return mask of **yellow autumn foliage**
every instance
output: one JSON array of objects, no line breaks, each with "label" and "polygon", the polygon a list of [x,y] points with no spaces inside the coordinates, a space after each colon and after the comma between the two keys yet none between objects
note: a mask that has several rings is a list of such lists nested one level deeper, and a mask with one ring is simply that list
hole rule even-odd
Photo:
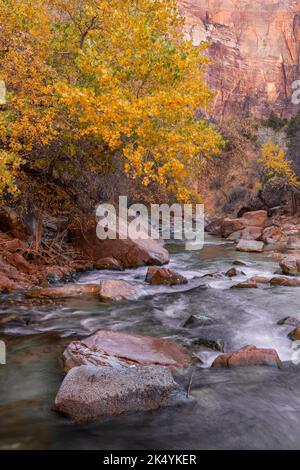
[{"label": "yellow autumn foliage", "polygon": [[262,164],[266,175],[269,179],[275,176],[283,177],[290,185],[295,186],[299,183],[298,179],[293,169],[293,166],[291,161],[287,159],[285,150],[278,145],[271,142],[267,142],[262,146],[261,151],[261,157],[259,160]]},{"label": "yellow autumn foliage", "polygon": [[178,12],[176,0],[0,0],[0,79],[6,83],[8,104],[0,110],[0,148],[4,155],[0,161],[0,189],[12,186],[14,175],[22,160],[26,166],[39,167],[50,165],[54,158],[49,152],[49,148],[55,148],[57,159],[60,151],[70,162],[78,155],[82,158],[96,157],[100,160],[108,155],[116,157],[130,178],[138,178],[145,187],[155,181],[175,193],[180,200],[187,199],[191,193],[192,183],[203,170],[208,159],[219,152],[222,140],[214,127],[198,116],[209,108],[213,95],[204,78],[208,62],[205,52],[206,44],[195,46],[184,35],[184,21]]}]

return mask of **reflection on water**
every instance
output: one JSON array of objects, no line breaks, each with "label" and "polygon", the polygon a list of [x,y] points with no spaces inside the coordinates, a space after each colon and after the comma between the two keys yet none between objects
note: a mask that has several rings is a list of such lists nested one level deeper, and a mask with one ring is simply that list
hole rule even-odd
[{"label": "reflection on water", "polygon": [[[265,254],[250,255],[235,252],[232,245],[209,237],[202,252],[186,252],[180,244],[170,246],[172,257],[170,266],[189,278],[189,285],[172,288],[147,286],[143,284],[147,268],[117,272],[87,272],[77,280],[81,283],[99,282],[99,279],[120,277],[140,286],[140,296],[136,301],[113,304],[102,304],[95,299],[73,299],[62,304],[28,305],[21,303],[2,304],[0,320],[8,315],[14,318],[9,323],[0,323],[0,339],[6,340],[8,353],[7,366],[0,366],[0,448],[92,448],[96,449],[141,448],[300,448],[298,417],[300,406],[297,389],[300,384],[299,371],[287,366],[283,371],[260,368],[232,371],[214,371],[206,369],[217,353],[200,346],[196,352],[203,362],[203,368],[198,369],[193,382],[194,403],[183,407],[126,416],[87,426],[73,425],[50,410],[63,376],[60,360],[63,349],[72,337],[87,335],[100,328],[108,328],[172,338],[185,344],[190,340],[200,338],[212,340],[222,339],[225,343],[225,351],[236,349],[248,344],[276,348],[282,360],[290,360],[292,351],[287,335],[292,327],[276,326],[278,320],[288,315],[297,316],[300,299],[300,290],[296,288],[262,286],[258,289],[229,290],[233,283],[256,274],[271,276],[277,270],[277,263]],[[203,314],[215,320],[212,325],[186,329],[182,326],[191,314]],[[244,260],[247,266],[238,267],[239,277],[232,280],[220,275],[228,270],[236,259]]]}]

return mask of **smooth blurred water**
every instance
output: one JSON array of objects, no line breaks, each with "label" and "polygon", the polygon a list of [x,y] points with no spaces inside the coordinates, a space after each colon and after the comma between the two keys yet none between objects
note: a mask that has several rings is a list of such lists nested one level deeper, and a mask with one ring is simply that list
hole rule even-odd
[{"label": "smooth blurred water", "polygon": [[[208,369],[213,359],[218,353],[200,346],[193,350],[204,363],[197,370],[193,380],[192,394],[195,400],[192,404],[153,412],[129,415],[86,426],[74,425],[51,410],[56,393],[63,378],[61,359],[62,351],[72,337],[85,336],[101,328],[107,328],[171,338],[187,345],[188,340],[200,338],[225,341],[225,351],[234,350],[248,344],[275,348],[283,361],[290,361],[292,353],[291,343],[287,336],[292,327],[276,325],[278,320],[289,315],[300,317],[300,288],[272,287],[263,285],[258,289],[229,289],[233,284],[257,274],[271,277],[278,268],[278,263],[266,254],[244,254],[236,252],[233,245],[208,236],[204,249],[199,252],[186,252],[181,244],[168,245],[172,256],[170,266],[189,278],[189,284],[172,288],[147,286],[144,282],[146,267],[123,272],[95,271],[79,276],[77,283],[91,283],[106,278],[122,278],[139,286],[139,296],[133,301],[102,305],[97,299],[74,299],[60,304],[38,305],[24,305],[23,299],[3,299],[0,305],[0,319],[9,314],[17,318],[11,322],[0,326],[0,338],[7,342],[8,357],[7,366],[0,366],[0,448],[51,448],[136,449],[167,448],[171,449],[230,448],[300,448],[300,400],[299,393],[300,377],[298,367],[286,365],[283,371],[263,368],[216,371]],[[191,314],[204,314],[215,320],[214,325],[189,328],[182,327]],[[236,259],[245,261],[248,265],[239,267],[240,275],[232,280],[223,276]],[[179,377],[184,387],[188,384],[189,376]]]}]

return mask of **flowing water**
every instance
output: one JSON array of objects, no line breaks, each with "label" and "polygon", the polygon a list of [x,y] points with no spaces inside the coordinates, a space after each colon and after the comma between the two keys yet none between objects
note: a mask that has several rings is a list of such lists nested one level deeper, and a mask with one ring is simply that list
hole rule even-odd
[{"label": "flowing water", "polygon": [[[188,346],[192,339],[223,340],[227,352],[249,344],[276,349],[283,362],[291,360],[293,351],[287,335],[293,327],[276,325],[279,319],[290,315],[299,317],[300,289],[291,287],[270,287],[262,284],[259,289],[229,289],[233,284],[257,274],[271,277],[278,268],[278,263],[266,254],[244,254],[235,252],[233,245],[211,237],[207,237],[204,249],[199,252],[186,252],[181,244],[170,244],[171,266],[189,279],[188,285],[169,288],[148,286],[144,283],[146,267],[123,272],[95,271],[83,274],[77,279],[78,283],[93,283],[105,278],[121,278],[140,286],[136,300],[105,305],[94,299],[75,299],[59,304],[25,304],[21,298],[8,296],[0,303],[0,339],[5,341],[7,349],[7,364],[0,367],[0,449],[249,449],[300,449],[300,369],[296,365],[286,362],[282,370],[259,367],[230,370],[212,370],[208,368],[219,353],[204,346],[193,347],[193,351],[202,361],[194,375],[190,403],[153,412],[131,414],[87,425],[73,424],[53,411],[54,398],[63,378],[61,358],[64,347],[75,337],[86,336],[101,328],[106,328],[170,338]],[[201,314],[209,317],[214,321],[208,326],[185,328],[184,323],[193,314]],[[226,278],[224,274],[236,259],[244,261],[247,266],[238,266],[239,276],[233,279]],[[185,388],[189,384],[187,373],[177,378]],[[14,317],[9,323],[1,322],[8,315]]]}]

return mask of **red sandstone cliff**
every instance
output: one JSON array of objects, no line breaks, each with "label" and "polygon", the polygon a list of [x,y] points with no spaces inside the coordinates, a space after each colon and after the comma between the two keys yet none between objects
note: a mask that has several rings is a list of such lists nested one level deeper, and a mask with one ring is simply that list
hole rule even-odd
[{"label": "red sandstone cliff", "polygon": [[208,73],[210,85],[217,91],[216,104],[218,114],[226,115],[249,114],[264,117],[268,117],[272,109],[282,116],[289,116],[295,114],[299,108],[291,102],[292,91],[292,81],[300,79],[300,1],[292,0],[179,0],[182,9],[186,18],[186,28],[195,43],[204,40],[210,40],[210,55],[212,59],[212,64]]}]

